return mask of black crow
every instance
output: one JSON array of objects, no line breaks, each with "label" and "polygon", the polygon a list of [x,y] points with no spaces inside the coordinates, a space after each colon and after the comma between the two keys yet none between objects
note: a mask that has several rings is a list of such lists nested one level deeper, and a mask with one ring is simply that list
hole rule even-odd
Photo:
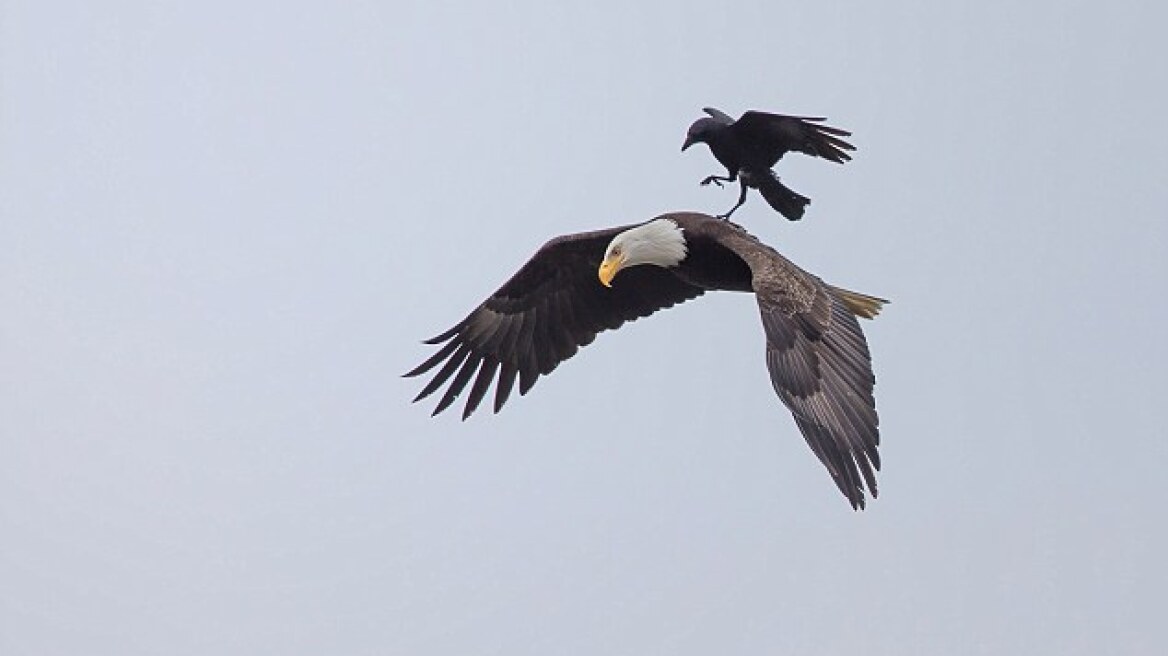
[{"label": "black crow", "polygon": [[748,188],[756,188],[773,208],[791,221],[800,220],[810,200],[783,185],[771,169],[787,152],[795,151],[841,163],[852,159],[846,151],[856,150],[853,146],[839,137],[849,137],[851,132],[819,124],[825,118],[788,116],[748,110],[736,121],[728,115],[714,108],[703,108],[709,117],[700,118],[690,126],[681,151],[696,143],[706,143],[717,160],[728,169],[728,176],[710,175],[700,182],[704,184],[740,181],[740,193],[737,203],[720,218],[727,218],[744,203]]}]

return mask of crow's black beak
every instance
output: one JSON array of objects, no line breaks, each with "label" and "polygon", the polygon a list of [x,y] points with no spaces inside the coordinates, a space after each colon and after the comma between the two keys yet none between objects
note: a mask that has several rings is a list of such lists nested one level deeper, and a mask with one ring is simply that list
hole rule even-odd
[{"label": "crow's black beak", "polygon": [[682,153],[695,142],[693,139],[687,136],[681,148]]}]

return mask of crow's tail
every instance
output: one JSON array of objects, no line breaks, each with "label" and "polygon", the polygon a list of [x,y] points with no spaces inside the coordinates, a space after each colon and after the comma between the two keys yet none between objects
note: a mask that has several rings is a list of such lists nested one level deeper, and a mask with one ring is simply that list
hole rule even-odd
[{"label": "crow's tail", "polygon": [[791,222],[801,219],[810,200],[785,186],[773,172],[767,172],[767,174],[752,176],[751,181],[771,207],[780,213]]}]

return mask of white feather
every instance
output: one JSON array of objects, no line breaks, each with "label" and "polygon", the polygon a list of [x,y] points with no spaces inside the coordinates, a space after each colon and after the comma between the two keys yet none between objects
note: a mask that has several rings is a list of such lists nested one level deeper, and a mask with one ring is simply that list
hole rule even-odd
[{"label": "white feather", "polygon": [[643,264],[650,264],[667,268],[676,266],[685,259],[688,251],[683,229],[670,219],[658,218],[619,234],[610,243],[605,254],[606,259],[613,255],[614,251],[618,252],[623,256],[622,268]]}]

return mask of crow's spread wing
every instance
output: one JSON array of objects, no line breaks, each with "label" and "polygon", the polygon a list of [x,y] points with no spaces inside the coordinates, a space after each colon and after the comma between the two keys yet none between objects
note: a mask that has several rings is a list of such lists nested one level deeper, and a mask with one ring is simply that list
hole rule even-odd
[{"label": "crow's spread wing", "polygon": [[825,118],[788,116],[756,111],[746,111],[731,128],[738,136],[741,143],[768,149],[776,160],[789,151],[795,151],[841,163],[852,159],[847,151],[854,151],[855,147],[841,138],[852,135],[848,131],[820,124]]}]

